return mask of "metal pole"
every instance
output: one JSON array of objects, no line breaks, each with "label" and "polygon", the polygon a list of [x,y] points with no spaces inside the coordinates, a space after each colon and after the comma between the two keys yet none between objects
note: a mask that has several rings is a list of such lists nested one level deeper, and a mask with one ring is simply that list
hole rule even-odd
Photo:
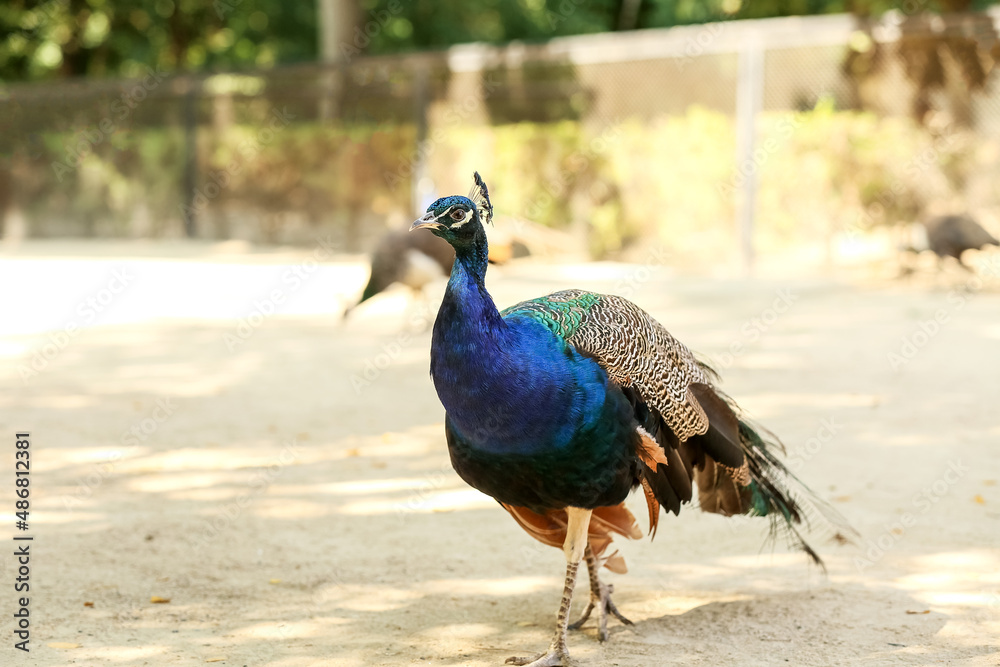
[{"label": "metal pole", "polygon": [[414,74],[414,119],[416,126],[416,161],[412,176],[411,191],[411,206],[414,214],[421,214],[426,204],[425,199],[429,193],[426,190],[428,172],[427,155],[429,151],[428,142],[428,119],[427,115],[429,99],[429,69],[427,63],[419,63]]},{"label": "metal pole", "polygon": [[200,80],[195,76],[189,76],[186,83],[186,89],[183,101],[183,115],[185,146],[185,160],[182,178],[182,190],[184,201],[182,208],[184,212],[184,228],[185,234],[189,239],[197,236],[197,211],[195,207],[195,198],[198,174],[198,148],[197,144],[198,126],[198,101],[200,90]]},{"label": "metal pole", "polygon": [[329,121],[335,116],[336,74],[333,66],[341,62],[338,40],[344,33],[343,13],[338,6],[339,0],[320,0],[317,4],[319,35],[319,44],[321,71],[318,82],[318,105],[317,114],[320,121]]},{"label": "metal pole", "polygon": [[328,64],[338,62],[340,55],[338,48],[338,38],[343,34],[343,28],[340,23],[341,14],[338,9],[338,0],[319,0],[317,9],[319,14],[319,40],[320,58],[322,62]]},{"label": "metal pole", "polygon": [[752,31],[744,43],[739,55],[737,101],[737,170],[742,182],[737,210],[737,224],[739,229],[741,254],[744,272],[749,275],[753,271],[754,257],[753,239],[755,207],[758,184],[757,174],[761,165],[755,156],[756,132],[756,119],[762,105],[764,76],[764,52],[761,37]]}]

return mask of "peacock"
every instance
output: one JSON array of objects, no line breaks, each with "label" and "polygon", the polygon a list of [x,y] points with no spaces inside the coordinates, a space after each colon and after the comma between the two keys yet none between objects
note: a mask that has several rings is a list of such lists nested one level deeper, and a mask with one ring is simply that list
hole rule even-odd
[{"label": "peacock", "polygon": [[[661,508],[676,515],[697,489],[701,510],[729,516],[742,514],[770,518],[772,532],[780,528],[821,567],[820,555],[803,540],[800,529],[816,516],[837,528],[843,520],[796,479],[775,454],[781,445],[771,433],[751,423],[732,400],[715,387],[719,376],[648,314],[627,299],[570,288],[498,311],[484,284],[489,249],[484,226],[494,217],[487,187],[477,172],[470,195],[439,198],[410,229],[428,229],[454,246],[456,258],[432,332],[430,373],[437,393],[446,410],[445,434],[452,464],[462,480],[496,500],[532,538],[563,549],[567,564],[554,637],[546,653],[528,658],[509,658],[506,663],[536,667],[568,664],[567,629],[580,628],[596,609],[599,640],[606,641],[609,615],[631,625],[612,600],[613,587],[600,581],[600,567],[624,573],[624,560],[611,546],[614,534],[638,540],[643,533],[624,501],[631,491],[641,487],[647,503],[650,535],[655,535]],[[588,564],[590,601],[579,620],[570,625],[568,616],[580,560]]]},{"label": "peacock", "polygon": [[926,229],[928,247],[939,257],[939,263],[946,257],[950,256],[956,259],[961,267],[971,272],[972,268],[962,261],[962,255],[966,250],[975,249],[981,249],[988,245],[1000,245],[999,241],[968,215],[946,215],[934,218],[923,223]]}]

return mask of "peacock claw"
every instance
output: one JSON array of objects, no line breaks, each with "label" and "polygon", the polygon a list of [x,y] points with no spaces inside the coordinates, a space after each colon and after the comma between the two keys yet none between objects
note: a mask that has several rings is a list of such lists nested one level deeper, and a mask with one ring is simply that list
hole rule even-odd
[{"label": "peacock claw", "polygon": [[555,667],[559,666],[566,667],[570,666],[568,650],[564,646],[559,648],[552,647],[547,653],[538,655],[531,657],[511,657],[506,660],[505,664],[517,665],[529,667]]},{"label": "peacock claw", "polygon": [[607,625],[609,612],[626,625],[633,625],[633,622],[620,613],[611,598],[614,588],[612,584],[606,584],[600,581],[598,574],[600,566],[588,544],[586,555],[591,585],[590,600],[581,617],[575,622],[569,625],[567,629],[576,630],[580,629],[590,616],[595,607],[598,609],[598,637],[601,642],[606,641],[609,636]]}]

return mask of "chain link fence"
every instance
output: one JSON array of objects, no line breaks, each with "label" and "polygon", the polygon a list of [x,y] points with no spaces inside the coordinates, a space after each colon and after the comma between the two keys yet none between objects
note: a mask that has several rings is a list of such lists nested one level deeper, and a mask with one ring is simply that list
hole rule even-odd
[{"label": "chain link fence", "polygon": [[694,257],[702,253],[749,263],[755,254],[796,245],[833,257],[837,246],[878,225],[912,221],[935,212],[959,210],[980,214],[988,228],[1000,221],[1000,98],[996,82],[998,12],[941,18],[894,14],[866,24],[850,16],[786,18],[562,38],[541,45],[459,46],[445,52],[354,59],[337,66],[310,65],[255,72],[171,77],[153,70],[140,80],[8,85],[0,90],[0,209],[4,237],[89,237],[241,239],[264,243],[309,243],[323,236],[347,251],[365,250],[384,230],[404,225],[437,196],[467,191],[474,168],[484,174],[495,196],[499,226],[516,235],[538,228],[562,230],[593,257],[626,257],[651,243]]}]

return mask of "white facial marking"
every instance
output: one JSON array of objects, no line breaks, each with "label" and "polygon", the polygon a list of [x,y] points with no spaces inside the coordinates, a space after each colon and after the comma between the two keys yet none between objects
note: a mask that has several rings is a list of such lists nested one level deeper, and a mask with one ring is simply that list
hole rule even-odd
[{"label": "white facial marking", "polygon": [[458,229],[471,219],[468,212],[460,209],[459,211],[462,215],[461,219],[457,220],[450,214],[455,207],[456,206],[452,206],[441,216],[448,215],[452,218],[450,226],[451,229]]},{"label": "white facial marking", "polygon": [[450,214],[450,212],[456,207],[453,205],[440,214],[435,217],[436,221]]}]

